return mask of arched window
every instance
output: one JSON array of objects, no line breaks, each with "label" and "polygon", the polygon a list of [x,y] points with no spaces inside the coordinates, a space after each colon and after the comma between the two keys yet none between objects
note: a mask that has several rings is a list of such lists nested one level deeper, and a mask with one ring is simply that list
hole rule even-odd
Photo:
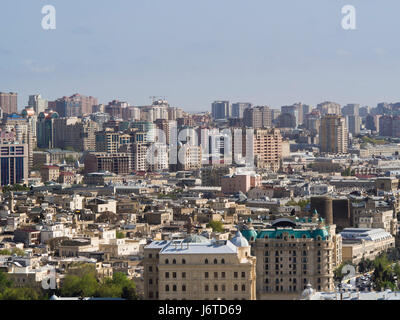
[{"label": "arched window", "polygon": [[218,285],[214,285],[214,291],[217,292],[218,290]]},{"label": "arched window", "polygon": [[175,264],[176,264],[176,258],[175,260],[174,258],[172,263]]},{"label": "arched window", "polygon": [[169,260],[167,258],[165,261],[165,264],[169,264]]},{"label": "arched window", "polygon": [[246,286],[244,285],[242,285],[242,292],[245,292],[246,290]]},{"label": "arched window", "polygon": [[205,258],[205,264],[208,264],[209,263],[207,258],[206,260]]},{"label": "arched window", "polygon": [[236,283],[234,286],[234,291],[238,291],[238,285]]},{"label": "arched window", "polygon": [[221,264],[225,264],[225,259],[221,259]]},{"label": "arched window", "polygon": [[165,291],[168,292],[169,292],[169,285],[166,285],[165,287]]},{"label": "arched window", "polygon": [[182,264],[186,264],[186,260],[184,259],[182,259]]},{"label": "arched window", "polygon": [[186,292],[186,285],[182,285],[182,291],[185,292]]},{"label": "arched window", "polygon": [[173,285],[173,291],[176,292],[177,290],[177,286],[175,285]]},{"label": "arched window", "polygon": [[214,264],[217,264],[217,259],[214,259]]}]

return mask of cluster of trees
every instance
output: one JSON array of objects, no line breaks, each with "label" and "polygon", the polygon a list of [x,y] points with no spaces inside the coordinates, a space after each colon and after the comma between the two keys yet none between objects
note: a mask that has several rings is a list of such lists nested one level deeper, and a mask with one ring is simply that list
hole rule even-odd
[{"label": "cluster of trees", "polygon": [[0,271],[0,300],[45,300],[49,298],[45,295],[43,291],[36,288],[32,288],[28,287],[21,288],[14,286],[13,282],[8,277],[7,273]]},{"label": "cluster of trees", "polygon": [[341,282],[346,274],[343,274],[342,271],[343,267],[347,265],[350,265],[356,268],[356,266],[350,261],[343,261],[334,271],[334,281],[337,282]]},{"label": "cluster of trees", "polygon": [[2,188],[2,192],[4,193],[13,191],[15,192],[26,191],[30,191],[30,188],[24,185],[18,184],[14,184],[16,185],[3,186]]},{"label": "cluster of trees", "polygon": [[352,168],[348,167],[340,174],[343,176],[353,176],[355,175],[355,171],[353,170],[350,169]]},{"label": "cluster of trees", "polygon": [[304,210],[306,206],[310,203],[310,200],[308,199],[303,199],[296,202],[295,200],[291,200],[286,203],[286,206],[300,206],[301,210]]},{"label": "cluster of trees", "polygon": [[365,259],[363,258],[359,263],[357,267],[358,267],[358,271],[361,273],[365,273],[373,270],[375,266],[374,261],[368,260],[370,259]]},{"label": "cluster of trees", "polygon": [[18,248],[17,248],[10,249],[4,249],[0,250],[0,256],[9,255],[14,255],[14,254],[18,256],[23,257],[25,254],[24,250]]},{"label": "cluster of trees", "polygon": [[99,282],[96,271],[93,265],[84,264],[84,265],[69,270],[65,278],[59,291],[61,296],[70,297],[92,297],[115,298],[121,298],[129,300],[138,300],[135,283],[127,278],[125,274],[120,272],[114,273],[112,278],[105,278]]},{"label": "cluster of trees", "polygon": [[20,288],[16,287],[10,279],[7,273],[0,271],[0,300],[48,300],[54,294],[65,297],[89,297],[112,298],[121,298],[129,300],[138,300],[135,283],[124,274],[120,272],[114,273],[112,278],[105,278],[101,280],[98,279],[96,270],[93,265],[84,264],[72,268],[68,271],[62,283],[60,288],[54,290],[46,291],[38,288],[26,287]]},{"label": "cluster of trees", "polygon": [[224,224],[220,221],[211,221],[208,225],[207,223],[207,228],[212,228],[214,232],[224,232]]},{"label": "cluster of trees", "polygon": [[372,276],[372,280],[374,284],[374,289],[379,290],[389,288],[392,290],[398,290],[397,279],[400,279],[400,265],[397,260],[392,259],[398,255],[398,248],[388,252],[377,257],[374,261],[374,271]]}]

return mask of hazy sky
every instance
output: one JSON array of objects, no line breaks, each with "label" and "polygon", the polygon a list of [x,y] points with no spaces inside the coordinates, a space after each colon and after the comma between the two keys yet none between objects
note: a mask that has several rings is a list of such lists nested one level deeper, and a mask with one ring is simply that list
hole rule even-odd
[{"label": "hazy sky", "polygon": [[[0,0],[0,91],[15,91],[19,93],[19,108],[27,104],[28,95],[38,93],[50,100],[77,92],[98,97],[102,104],[115,99],[127,101],[134,105],[150,104],[149,96],[165,96],[171,105],[181,107],[189,111],[211,110],[211,101],[223,99],[269,105],[275,108],[299,101],[314,105],[326,100],[375,106],[379,102],[400,101],[399,79],[400,73],[400,1],[396,0],[273,0],[82,0]],[[346,31],[341,28],[341,7],[349,3],[357,8],[357,30]],[[57,11],[57,30],[44,31],[41,26],[42,7],[48,4],[54,5]]]}]

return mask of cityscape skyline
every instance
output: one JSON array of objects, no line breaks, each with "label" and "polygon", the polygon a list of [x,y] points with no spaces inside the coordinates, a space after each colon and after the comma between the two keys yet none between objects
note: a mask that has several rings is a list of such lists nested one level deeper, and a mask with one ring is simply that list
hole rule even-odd
[{"label": "cityscape skyline", "polygon": [[118,1],[100,6],[93,5],[93,1],[87,1],[77,6],[53,0],[57,13],[57,30],[43,30],[40,24],[43,1],[26,2],[6,0],[3,4],[3,11],[8,12],[0,22],[0,31],[3,41],[0,45],[0,90],[18,92],[24,104],[29,94],[40,93],[49,100],[62,96],[65,92],[90,94],[105,102],[117,98],[138,105],[146,105],[151,95],[165,95],[168,101],[189,111],[200,111],[212,101],[227,97],[232,101],[251,101],[255,104],[267,104],[276,108],[296,100],[314,105],[322,101],[336,101],[342,104],[353,102],[373,106],[380,102],[396,101],[396,80],[400,65],[396,55],[400,45],[393,40],[396,36],[396,12],[400,5],[394,1],[389,1],[392,10],[387,10],[387,6],[372,5],[372,1],[353,1],[357,14],[357,30],[346,31],[341,28],[341,9],[345,2],[313,1],[287,6],[288,2],[254,1],[250,4],[222,1],[217,4],[206,1],[188,4],[180,0],[166,2],[154,1],[150,4]]}]

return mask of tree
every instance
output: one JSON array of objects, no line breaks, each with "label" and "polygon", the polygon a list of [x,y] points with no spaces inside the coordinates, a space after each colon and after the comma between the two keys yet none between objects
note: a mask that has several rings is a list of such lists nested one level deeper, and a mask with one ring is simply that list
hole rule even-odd
[{"label": "tree", "polygon": [[81,277],[74,275],[67,275],[64,280],[61,289],[61,293],[63,296],[74,297],[78,296],[81,297],[93,297],[97,291],[99,286],[96,277],[91,274],[86,274]]},{"label": "tree", "polygon": [[122,232],[117,231],[116,234],[116,238],[119,239],[124,239],[125,238],[125,234]]},{"label": "tree", "polygon": [[21,288],[6,288],[1,296],[2,301],[3,300],[39,300],[42,298],[39,292],[36,290],[32,288],[28,287],[23,287]]},{"label": "tree", "polygon": [[122,298],[130,300],[137,300],[138,296],[137,296],[135,283],[127,278],[126,274],[119,272],[114,273],[112,278],[107,278],[103,280],[103,283],[101,283],[95,295],[96,297],[113,298]]},{"label": "tree", "polygon": [[210,222],[207,226],[207,227],[211,227],[212,228],[214,232],[222,232],[224,231],[224,227],[222,222],[220,221],[216,221],[214,220]]},{"label": "tree", "polygon": [[0,294],[5,291],[6,288],[10,288],[12,286],[12,282],[8,277],[8,276],[5,272],[1,271],[0,272]]},{"label": "tree", "polygon": [[90,297],[94,296],[98,289],[99,285],[97,279],[97,275],[94,266],[88,264],[84,264],[77,267],[73,266],[69,269],[61,287],[61,294],[64,296],[69,296],[74,297],[78,296],[83,297]]}]

